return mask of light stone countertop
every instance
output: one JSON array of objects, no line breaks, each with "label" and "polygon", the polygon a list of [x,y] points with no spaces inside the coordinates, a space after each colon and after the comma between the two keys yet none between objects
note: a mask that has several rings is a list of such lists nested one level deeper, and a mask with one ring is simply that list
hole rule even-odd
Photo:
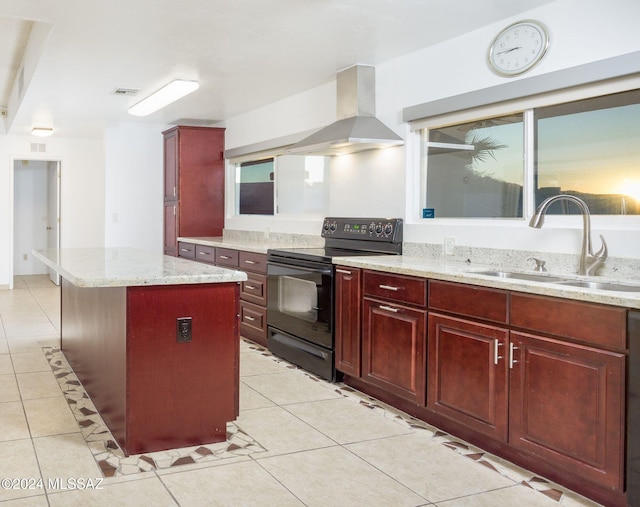
[{"label": "light stone countertop", "polygon": [[324,240],[314,243],[310,243],[300,236],[297,237],[293,236],[288,239],[251,240],[239,238],[217,237],[179,237],[178,241],[192,244],[241,250],[249,252],[266,254],[268,249],[285,248],[294,248],[313,247],[324,243]]},{"label": "light stone countertop", "polygon": [[68,281],[79,287],[112,287],[135,286],[168,285],[237,282],[248,280],[246,274],[240,271],[218,267],[184,259],[132,248],[80,248],[76,249],[59,249],[33,250],[33,254],[46,265],[57,272]]},{"label": "light stone countertop", "polygon": [[[427,278],[468,284],[562,298],[640,309],[640,280],[636,281],[638,292],[609,291],[559,285],[554,283],[502,278],[478,273],[480,271],[500,271],[493,266],[476,264],[472,265],[463,262],[435,260],[421,257],[414,257],[403,255],[397,256],[390,255],[386,256],[338,257],[333,258],[334,264]],[[581,277],[575,274],[559,273],[544,273],[545,275],[561,277],[566,280],[580,280],[632,284],[632,281],[623,282],[603,277]],[[534,274],[533,270],[525,273]]]},{"label": "light stone countertop", "polygon": [[[567,280],[583,280],[603,282],[635,284],[639,288],[637,292],[606,291],[579,287],[564,286],[551,283],[501,278],[494,276],[478,274],[479,271],[500,271],[495,265],[475,263],[471,264],[461,261],[443,260],[420,256],[394,255],[383,256],[339,257],[333,258],[333,263],[342,265],[441,280],[562,298],[640,309],[640,280],[620,280],[598,276],[594,277],[583,277],[570,273],[544,273],[547,275],[560,277]],[[307,247],[311,245],[299,240],[295,240],[289,244],[278,241],[249,240],[241,238],[205,237],[177,238],[188,243],[242,250],[265,254],[269,248],[297,247]],[[530,273],[534,272],[508,268],[504,271]]]},{"label": "light stone countertop", "polygon": [[257,253],[261,253],[265,254],[269,248],[276,248],[278,245],[273,245],[266,242],[260,242],[237,240],[231,240],[221,237],[179,237],[177,241],[181,242],[205,246],[227,248],[242,250]]}]

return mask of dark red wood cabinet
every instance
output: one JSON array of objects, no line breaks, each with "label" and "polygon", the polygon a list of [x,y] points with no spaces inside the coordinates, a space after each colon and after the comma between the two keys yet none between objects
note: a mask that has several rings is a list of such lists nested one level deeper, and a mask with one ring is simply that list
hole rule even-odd
[{"label": "dark red wood cabinet", "polygon": [[[387,391],[419,405],[424,405],[425,393],[426,359],[426,328],[427,310],[420,304],[426,302],[426,280],[396,275],[383,275],[365,270],[363,280],[364,290],[362,336],[362,379]],[[378,295],[386,295],[388,299],[382,299]]]},{"label": "dark red wood cabinet", "polygon": [[[458,283],[373,271],[339,267],[336,273],[336,353],[338,369],[345,373],[345,382],[438,427],[608,505],[624,505],[625,455],[626,376],[629,333],[627,308]],[[356,322],[361,306],[361,326]]]},{"label": "dark red wood cabinet", "polygon": [[509,444],[530,452],[590,480],[619,491],[623,489],[625,355],[541,336],[511,332],[511,342],[514,348],[510,379]]},{"label": "dark red wood cabinet", "polygon": [[430,312],[429,317],[427,404],[429,409],[458,421],[472,429],[503,441],[507,441],[508,409],[508,371],[506,353],[508,345],[508,330],[504,328],[438,314]]},{"label": "dark red wood cabinet", "polygon": [[179,242],[178,255],[201,262],[207,263],[230,269],[238,269],[247,273],[247,280],[241,283],[240,290],[240,335],[266,347],[267,345],[267,269],[266,254],[239,250],[231,248],[209,246],[195,243]]},{"label": "dark red wood cabinet", "polygon": [[[237,282],[223,283],[120,287],[77,287],[63,278],[61,292],[61,342],[63,352],[123,451],[128,455],[224,441],[226,437],[226,423],[237,418],[239,411],[239,350],[237,310],[239,291]],[[192,333],[189,341],[178,340],[176,321],[186,316],[192,319]]]},{"label": "dark red wood cabinet", "polygon": [[361,373],[361,326],[362,304],[362,291],[361,287],[362,273],[360,269],[356,268],[337,266],[335,270],[335,357],[336,369],[348,375],[360,377]]},{"label": "dark red wood cabinet", "polygon": [[177,237],[208,237],[221,236],[224,223],[224,128],[177,126],[164,132],[164,217],[165,223],[164,254],[177,256]]}]

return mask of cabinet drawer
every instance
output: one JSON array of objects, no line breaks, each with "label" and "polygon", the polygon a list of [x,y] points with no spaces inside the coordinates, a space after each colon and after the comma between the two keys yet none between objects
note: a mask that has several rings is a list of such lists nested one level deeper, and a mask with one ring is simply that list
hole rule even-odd
[{"label": "cabinet drawer", "polygon": [[231,267],[238,267],[238,263],[239,251],[235,250],[223,248],[215,248],[215,261],[216,265]]},{"label": "cabinet drawer", "polygon": [[501,290],[455,283],[431,280],[429,284],[429,308],[433,309],[486,320],[494,322],[504,323],[508,322],[508,292]]},{"label": "cabinet drawer", "polygon": [[210,246],[196,245],[195,252],[195,256],[196,260],[203,262],[214,264],[215,262],[215,248]]},{"label": "cabinet drawer", "polygon": [[241,283],[241,299],[263,306],[267,306],[267,276],[262,274],[247,272],[248,280]]},{"label": "cabinet drawer", "polygon": [[427,281],[423,279],[379,272],[364,271],[364,294],[415,305],[420,306],[426,306]]},{"label": "cabinet drawer", "polygon": [[571,339],[609,349],[622,351],[626,350],[626,331],[627,309],[593,303],[524,294],[512,293],[510,316],[512,326],[545,333]]},{"label": "cabinet drawer", "polygon": [[178,242],[178,256],[191,259],[195,259],[196,254],[195,251],[195,245],[190,243]]},{"label": "cabinet drawer", "polygon": [[243,270],[266,274],[267,268],[266,255],[264,254],[250,252],[240,251],[239,254],[239,268]]},{"label": "cabinet drawer", "polygon": [[241,336],[252,340],[266,347],[267,345],[267,309],[243,300],[240,300],[240,332]]}]

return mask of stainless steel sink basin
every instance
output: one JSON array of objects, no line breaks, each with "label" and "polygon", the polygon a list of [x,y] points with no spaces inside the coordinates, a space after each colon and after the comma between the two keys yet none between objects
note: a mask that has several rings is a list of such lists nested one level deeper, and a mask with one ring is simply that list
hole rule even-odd
[{"label": "stainless steel sink basin", "polygon": [[487,276],[491,276],[506,279],[510,279],[532,281],[553,284],[551,285],[562,286],[576,287],[616,292],[628,292],[633,293],[640,292],[640,285],[631,285],[609,282],[582,280],[576,280],[550,275],[534,273],[525,273],[494,270],[480,271],[473,273]]},{"label": "stainless steel sink basin", "polygon": [[492,276],[501,278],[522,280],[552,283],[556,282],[567,281],[564,278],[543,274],[497,271],[481,271],[474,273],[488,276]]},{"label": "stainless steel sink basin", "polygon": [[640,286],[636,286],[606,282],[586,281],[576,280],[564,280],[555,284],[560,285],[587,288],[607,291],[626,292],[640,292]]}]

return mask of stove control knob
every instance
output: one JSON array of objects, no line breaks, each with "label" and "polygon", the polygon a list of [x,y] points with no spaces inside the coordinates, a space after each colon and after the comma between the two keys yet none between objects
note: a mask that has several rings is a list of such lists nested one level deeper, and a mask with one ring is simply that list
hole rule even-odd
[{"label": "stove control knob", "polygon": [[375,224],[372,222],[373,223],[369,224],[368,229],[369,233],[372,234],[375,232]]},{"label": "stove control knob", "polygon": [[393,230],[393,226],[391,223],[387,223],[384,228],[385,235],[387,235],[388,236],[392,234]]},{"label": "stove control knob", "polygon": [[335,232],[337,229],[337,223],[335,222],[333,222],[329,224],[329,228],[331,232]]},{"label": "stove control knob", "polygon": [[327,221],[325,221],[323,225],[323,229],[325,232],[329,230],[329,222]]},{"label": "stove control knob", "polygon": [[381,234],[383,230],[382,224],[378,223],[380,224],[377,224],[375,229],[377,234]]}]

